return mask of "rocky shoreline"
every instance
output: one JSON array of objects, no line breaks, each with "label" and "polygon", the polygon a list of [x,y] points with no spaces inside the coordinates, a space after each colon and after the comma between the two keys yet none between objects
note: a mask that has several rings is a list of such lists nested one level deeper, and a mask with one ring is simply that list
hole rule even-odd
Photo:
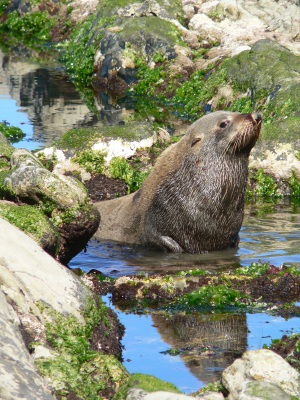
[{"label": "rocky shoreline", "polygon": [[[246,352],[224,371],[220,384],[190,396],[180,394],[177,389],[160,383],[151,390],[141,384],[143,377],[129,376],[121,362],[121,340],[123,328],[112,311],[103,305],[88,277],[80,278],[64,266],[72,257],[82,250],[97,228],[101,218],[94,208],[91,199],[101,189],[102,199],[137,189],[160,151],[172,140],[184,132],[187,122],[173,116],[179,115],[189,122],[207,112],[223,108],[243,112],[257,111],[263,113],[264,123],[260,142],[252,152],[250,164],[249,195],[275,198],[287,196],[300,197],[300,126],[299,103],[300,11],[299,0],[254,2],[183,0],[138,1],[118,2],[75,0],[66,5],[62,2],[7,2],[0,9],[1,39],[13,48],[16,38],[39,53],[38,44],[52,41],[62,48],[66,66],[79,88],[79,82],[92,85],[94,92],[90,106],[100,113],[103,108],[98,96],[102,89],[117,101],[127,90],[136,99],[140,113],[136,122],[126,108],[117,114],[116,126],[105,126],[101,129],[66,132],[53,148],[36,154],[14,149],[4,136],[0,134],[0,304],[1,339],[0,376],[0,396],[2,400],[37,399],[141,399],[174,400],[195,398],[209,400],[300,399],[299,374],[296,361],[292,366],[272,350],[266,349]],[[270,267],[264,272],[269,276],[270,292],[286,285],[293,300],[298,299],[298,275],[288,271],[280,275]],[[150,300],[157,300],[158,282],[151,288],[141,281],[131,285],[130,295],[140,300],[142,287]],[[114,284],[114,296],[129,294],[125,279]],[[189,278],[176,287],[180,297],[180,287],[202,288]],[[290,360],[293,350],[278,345],[277,349]],[[24,35],[33,17],[32,36]],[[121,164],[124,174],[116,176]],[[287,310],[297,314],[297,306]],[[119,164],[113,164],[114,157],[118,157]],[[242,289],[237,279],[235,289]],[[245,290],[256,298],[248,286]]]}]

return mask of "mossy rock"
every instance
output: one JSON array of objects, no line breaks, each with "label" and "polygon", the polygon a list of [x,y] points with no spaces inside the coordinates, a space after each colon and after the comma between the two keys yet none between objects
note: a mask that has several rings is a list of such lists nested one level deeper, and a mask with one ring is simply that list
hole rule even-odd
[{"label": "mossy rock", "polygon": [[32,238],[44,249],[48,252],[54,255],[57,243],[57,238],[56,229],[46,216],[36,206],[26,205],[19,206],[13,203],[0,201],[0,216],[23,231]]},{"label": "mossy rock", "polygon": [[284,47],[270,40],[260,40],[254,45],[250,51],[245,51],[225,62],[222,67],[226,70],[227,78],[239,92],[250,90],[250,95],[253,109],[256,109],[262,113],[264,119],[262,133],[262,138],[282,142],[286,141],[289,142],[300,139],[300,131],[299,133],[300,119],[299,101],[300,95],[300,84],[298,79],[300,72],[300,56],[296,56]]},{"label": "mossy rock", "polygon": [[100,141],[104,138],[120,138],[129,141],[140,141],[153,135],[153,127],[151,123],[145,122],[129,122],[124,125],[104,126],[92,128],[87,128],[73,129],[63,134],[56,144],[58,148],[78,151],[79,150],[89,149],[96,143]]},{"label": "mossy rock", "polygon": [[99,0],[98,8],[105,17],[109,17],[117,15],[130,16],[141,16],[154,15],[165,18],[170,19],[183,19],[183,10],[182,5],[180,0],[163,0],[151,1],[151,2],[143,0],[115,0],[111,1],[103,0]]},{"label": "mossy rock", "polygon": [[125,399],[127,394],[130,389],[141,389],[147,392],[166,391],[166,392],[181,393],[179,389],[173,384],[159,379],[151,375],[137,373],[133,373],[126,384],[122,386],[114,398],[114,400],[121,400]]}]

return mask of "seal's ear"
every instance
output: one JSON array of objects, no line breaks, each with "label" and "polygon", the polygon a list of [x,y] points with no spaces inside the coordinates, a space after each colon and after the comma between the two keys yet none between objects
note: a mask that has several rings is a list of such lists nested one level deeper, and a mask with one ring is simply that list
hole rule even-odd
[{"label": "seal's ear", "polygon": [[196,137],[192,140],[191,147],[192,147],[197,143],[202,140],[202,137]]}]

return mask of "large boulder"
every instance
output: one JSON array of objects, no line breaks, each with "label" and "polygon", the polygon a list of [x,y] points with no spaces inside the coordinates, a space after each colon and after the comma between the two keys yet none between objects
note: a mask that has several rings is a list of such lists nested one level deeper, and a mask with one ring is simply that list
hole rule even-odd
[{"label": "large boulder", "polygon": [[[73,398],[96,398],[96,394],[101,397],[105,392],[114,395],[120,384],[125,383],[129,375],[119,361],[121,348],[120,341],[124,328],[117,322],[116,315],[95,298],[92,293],[74,273],[60,264],[50,256],[32,239],[4,219],[0,218],[0,339],[1,343],[0,356],[0,396],[2,400],[36,399],[49,400],[57,398],[51,395],[55,391],[59,398],[62,392]],[[89,395],[81,396],[82,382],[86,382]],[[48,377],[46,381],[38,374],[37,370]]]},{"label": "large boulder", "polygon": [[86,287],[82,285],[74,274],[58,263],[40,248],[35,241],[5,220],[0,217],[0,274],[1,278],[0,303],[1,346],[0,367],[0,399],[18,399],[25,398],[29,400],[40,399],[47,400],[54,399],[44,380],[38,375],[33,359],[30,355],[27,346],[33,341],[46,342],[45,319],[38,306],[39,303],[49,306],[57,312],[66,316],[72,315],[82,323],[83,321],[80,311],[84,309],[88,299],[91,295]]}]

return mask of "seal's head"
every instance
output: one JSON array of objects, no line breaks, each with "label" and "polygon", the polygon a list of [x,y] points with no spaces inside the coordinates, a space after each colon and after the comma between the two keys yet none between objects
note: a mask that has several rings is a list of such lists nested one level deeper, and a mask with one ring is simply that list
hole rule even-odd
[{"label": "seal's head", "polygon": [[192,125],[188,135],[188,140],[194,154],[201,147],[202,151],[206,146],[213,147],[215,152],[220,155],[224,154],[228,154],[232,155],[240,153],[248,155],[255,144],[259,136],[262,120],[260,115],[256,113],[250,114],[242,114],[233,112],[220,111],[206,115]]}]

